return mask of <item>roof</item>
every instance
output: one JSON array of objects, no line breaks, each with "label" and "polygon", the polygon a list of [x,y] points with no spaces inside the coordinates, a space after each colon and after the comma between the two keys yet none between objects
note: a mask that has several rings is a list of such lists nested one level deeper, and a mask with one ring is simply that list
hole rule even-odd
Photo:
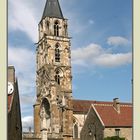
[{"label": "roof", "polygon": [[83,112],[87,113],[91,105],[91,104],[95,103],[94,99],[93,101],[85,100],[73,100],[73,111],[75,112],[79,112],[83,113]]},{"label": "roof", "polygon": [[46,3],[42,17],[43,20],[45,17],[50,17],[59,18],[63,19],[63,15],[61,10],[60,5],[58,0],[47,0]]},{"label": "roof", "polygon": [[92,100],[73,100],[73,110],[74,114],[78,113],[79,114],[87,114],[87,113],[89,110],[91,105],[93,105],[96,112],[100,117],[102,121],[106,127],[123,126],[132,126],[132,104],[130,103],[120,103],[120,112],[119,114],[113,106],[113,102],[98,101]]},{"label": "roof", "polygon": [[113,106],[113,102],[112,105],[108,104],[94,104],[94,106],[96,110],[102,121],[106,127],[109,126],[109,127],[112,126],[112,127],[117,126],[115,127],[120,126],[128,126],[126,127],[132,126],[132,105],[124,104],[120,104],[120,113],[117,112]]},{"label": "roof", "polygon": [[[80,113],[84,112],[87,113],[91,105],[92,104],[96,104],[94,103],[101,104],[112,104],[112,102],[101,101],[91,100],[73,100],[73,111],[76,112],[82,112]],[[131,104],[129,103],[124,103],[127,104]]]}]

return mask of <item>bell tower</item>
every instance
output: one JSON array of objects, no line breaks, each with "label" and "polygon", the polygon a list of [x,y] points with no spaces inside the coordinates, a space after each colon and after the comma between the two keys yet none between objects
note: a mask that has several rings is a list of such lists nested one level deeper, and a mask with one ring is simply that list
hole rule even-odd
[{"label": "bell tower", "polygon": [[64,18],[61,10],[60,5],[58,0],[47,0],[41,20],[38,25],[39,35],[39,39],[38,44],[36,48],[36,92],[37,90],[36,97],[36,102],[34,106],[34,131],[37,137],[41,137],[41,140],[54,139],[72,140],[73,115],[72,107],[72,85],[71,62],[70,38],[68,36],[68,28],[67,19]]}]

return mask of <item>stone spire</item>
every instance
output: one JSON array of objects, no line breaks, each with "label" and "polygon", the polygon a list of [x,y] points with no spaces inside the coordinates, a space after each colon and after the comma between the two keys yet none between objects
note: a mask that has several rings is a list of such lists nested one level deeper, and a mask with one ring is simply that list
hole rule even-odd
[{"label": "stone spire", "polygon": [[58,0],[47,0],[46,3],[42,17],[43,20],[45,17],[50,17],[63,19],[64,18],[61,10],[60,5]]}]

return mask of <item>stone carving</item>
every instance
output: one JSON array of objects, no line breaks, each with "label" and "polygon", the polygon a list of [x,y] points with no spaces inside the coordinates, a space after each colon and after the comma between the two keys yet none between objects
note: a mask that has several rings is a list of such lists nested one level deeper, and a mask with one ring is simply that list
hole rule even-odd
[{"label": "stone carving", "polygon": [[40,117],[43,119],[46,119],[47,117],[44,105],[42,105],[40,113]]}]

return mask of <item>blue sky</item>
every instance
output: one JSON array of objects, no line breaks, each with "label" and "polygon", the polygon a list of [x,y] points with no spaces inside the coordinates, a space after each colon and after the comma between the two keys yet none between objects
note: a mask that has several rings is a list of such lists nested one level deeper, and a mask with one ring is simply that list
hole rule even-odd
[{"label": "blue sky", "polygon": [[[132,73],[132,1],[130,0],[93,0],[59,0],[64,17],[68,19],[69,36],[71,36],[72,65],[73,81],[73,97],[77,99],[97,100],[106,101],[112,101],[113,98],[118,97],[123,102],[132,102],[132,89],[131,85]],[[38,24],[42,15],[46,0],[8,0],[8,57],[9,65],[14,65],[16,70],[16,74],[18,78],[20,96],[22,117],[24,131],[28,127],[33,125],[33,105],[35,102],[36,97],[35,76],[36,67],[35,60],[36,55],[35,44],[38,40]]]}]

